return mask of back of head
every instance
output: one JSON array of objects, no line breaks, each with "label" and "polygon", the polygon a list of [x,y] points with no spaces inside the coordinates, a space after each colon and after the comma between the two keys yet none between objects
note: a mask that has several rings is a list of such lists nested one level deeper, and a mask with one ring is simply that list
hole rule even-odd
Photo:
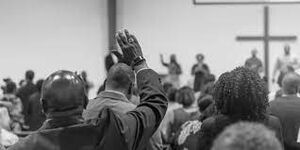
[{"label": "back of head", "polygon": [[45,113],[53,115],[58,113],[60,117],[66,115],[71,115],[68,113],[64,113],[67,112],[72,112],[76,109],[76,113],[80,113],[80,115],[85,107],[86,107],[88,100],[85,89],[84,84],[82,80],[78,75],[74,73],[69,71],[62,70],[60,71],[54,72],[54,73],[47,77],[42,86],[41,96],[42,106]]},{"label": "back of head", "polygon": [[285,75],[282,81],[282,87],[284,94],[289,95],[293,95],[298,93],[299,92],[300,82],[300,76],[296,73],[289,73]]},{"label": "back of head", "polygon": [[176,88],[173,87],[169,89],[166,94],[168,98],[169,101],[172,102],[176,102],[176,95],[178,91]]},{"label": "back of head", "polygon": [[6,81],[6,93],[11,94],[13,94],[16,90],[17,86],[16,88],[16,83],[12,81],[8,81],[7,83]]},{"label": "back of head", "polygon": [[111,67],[108,73],[106,83],[106,89],[122,91],[127,90],[131,87],[135,80],[135,76],[133,71],[131,67],[123,63],[117,63]]},{"label": "back of head", "polygon": [[27,72],[26,70],[25,76],[26,80],[32,81],[34,79],[34,75],[35,75],[33,71],[32,70],[28,70]]},{"label": "back of head", "polygon": [[36,86],[39,92],[41,91],[44,80],[42,79],[41,79],[36,82]]},{"label": "back of head", "polygon": [[274,132],[270,130],[263,125],[262,124],[250,123],[237,123],[226,128],[218,137],[214,142],[212,149],[213,150],[281,150],[283,149],[280,143],[276,137]]},{"label": "back of head", "polygon": [[257,121],[265,119],[266,109],[268,105],[268,101],[267,90],[266,86],[259,76],[254,72],[244,67],[238,67],[232,71],[222,74],[216,83],[214,88],[213,95],[214,99],[216,103],[217,110],[222,114],[235,118],[239,120]]},{"label": "back of head", "polygon": [[178,102],[183,105],[184,108],[190,107],[194,102],[195,101],[195,97],[193,89],[187,86],[180,88],[178,92]]}]

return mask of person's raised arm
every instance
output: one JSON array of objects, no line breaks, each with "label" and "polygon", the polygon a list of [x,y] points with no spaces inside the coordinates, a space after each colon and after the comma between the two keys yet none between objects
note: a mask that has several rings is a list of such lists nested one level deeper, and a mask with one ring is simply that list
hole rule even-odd
[{"label": "person's raised arm", "polygon": [[145,60],[140,46],[137,40],[134,35],[129,34],[129,32],[125,29],[125,35],[122,33],[118,33],[116,38],[119,45],[122,50],[124,59],[127,64],[132,66],[132,67],[136,73],[137,83],[141,102],[135,110],[129,112],[125,115],[121,117],[124,128],[121,128],[121,130],[124,134],[129,149],[134,150],[144,148],[149,139],[156,130],[161,122],[165,114],[167,107],[167,100],[157,73],[149,68]]},{"label": "person's raised arm", "polygon": [[163,56],[164,55],[160,54],[160,60],[163,66],[168,67],[169,64],[164,61]]}]

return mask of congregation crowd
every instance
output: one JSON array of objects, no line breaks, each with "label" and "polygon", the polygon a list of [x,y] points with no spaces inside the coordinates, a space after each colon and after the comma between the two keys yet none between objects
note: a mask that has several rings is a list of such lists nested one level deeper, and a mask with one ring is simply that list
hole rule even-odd
[{"label": "congregation crowd", "polygon": [[[281,75],[279,92],[274,100],[268,97],[269,92],[266,80],[261,78],[256,68],[250,67],[254,59],[248,61],[245,65],[224,73],[217,78],[211,73],[208,65],[204,63],[204,55],[200,54],[196,55],[197,63],[191,68],[191,74],[195,77],[193,85],[179,86],[179,75],[183,72],[174,54],[170,58],[170,63],[165,62],[161,56],[161,63],[169,69],[169,75],[164,79],[149,67],[136,37],[126,30],[117,34],[116,39],[121,51],[114,51],[110,53],[118,58],[118,63],[110,63],[107,67],[108,73],[105,81],[98,91],[96,98],[89,100],[87,95],[90,85],[84,72],[80,74],[65,70],[56,71],[43,80],[39,80],[34,83],[34,73],[31,69],[25,73],[25,79],[17,85],[12,79],[4,79],[5,86],[2,87],[3,94],[0,98],[0,150],[114,150],[249,150],[300,150],[300,76],[292,70]],[[261,62],[256,63],[261,67]]]}]

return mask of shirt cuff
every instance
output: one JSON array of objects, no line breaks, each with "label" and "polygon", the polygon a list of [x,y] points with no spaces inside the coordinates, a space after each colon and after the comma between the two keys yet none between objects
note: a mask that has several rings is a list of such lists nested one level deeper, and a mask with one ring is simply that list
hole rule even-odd
[{"label": "shirt cuff", "polygon": [[140,72],[144,70],[152,70],[149,68],[142,68],[136,71],[136,75]]}]

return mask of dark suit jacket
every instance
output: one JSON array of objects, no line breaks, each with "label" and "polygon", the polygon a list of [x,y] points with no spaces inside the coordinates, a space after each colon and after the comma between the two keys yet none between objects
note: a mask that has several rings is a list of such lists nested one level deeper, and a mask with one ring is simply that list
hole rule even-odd
[{"label": "dark suit jacket", "polygon": [[271,113],[279,118],[281,122],[283,128],[283,132],[284,144],[286,150],[295,149],[300,149],[300,144],[296,142],[297,140],[298,135],[300,127],[300,98],[295,96],[282,96],[284,97],[279,97],[275,99],[276,100],[270,102],[270,109]]},{"label": "dark suit jacket", "polygon": [[[227,116],[223,115],[217,115],[206,119],[201,126],[201,130],[197,133],[198,143],[194,143],[197,144],[197,148],[203,150],[209,150],[211,147],[213,142],[218,135],[228,126],[235,123],[239,122],[239,120],[231,118]],[[275,131],[276,135],[281,142],[282,140],[282,131],[279,119],[277,117],[271,116],[267,116],[265,120],[260,123],[262,123],[274,131]]]},{"label": "dark suit jacket", "polygon": [[157,74],[153,70],[147,69],[140,71],[137,75],[137,82],[140,93],[141,100],[141,104],[137,106],[137,108],[125,114],[115,114],[109,109],[104,109],[98,119],[90,120],[89,123],[81,124],[79,121],[72,118],[56,118],[56,121],[52,120],[52,123],[46,120],[46,127],[22,140],[8,149],[11,150],[127,150],[134,150],[143,148],[159,125],[165,114],[167,107],[167,100]]}]

